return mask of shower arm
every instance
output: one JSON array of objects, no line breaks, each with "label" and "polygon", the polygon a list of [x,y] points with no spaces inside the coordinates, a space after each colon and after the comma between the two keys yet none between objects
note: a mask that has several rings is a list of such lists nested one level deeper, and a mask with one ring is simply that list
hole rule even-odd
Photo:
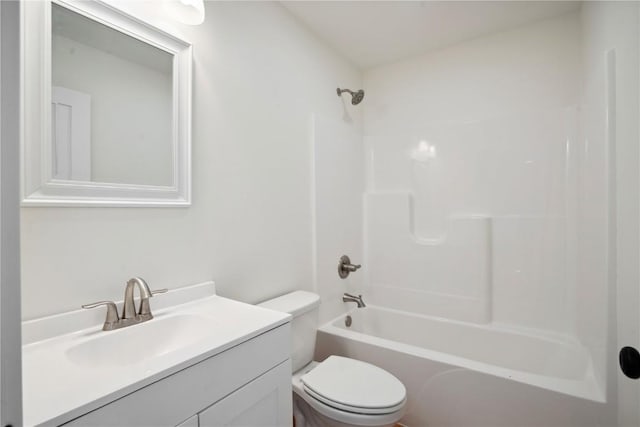
[{"label": "shower arm", "polygon": [[344,88],[346,89],[337,88],[337,94],[339,97],[342,93],[346,92],[352,95],[355,95],[355,92],[349,89]]},{"label": "shower arm", "polygon": [[352,99],[351,100],[351,104],[353,105],[357,105],[361,102],[364,97],[364,90],[353,91],[349,89],[343,88],[345,89],[342,89],[338,87],[337,89],[337,93],[339,97],[342,97],[342,94],[346,92],[350,94]]}]

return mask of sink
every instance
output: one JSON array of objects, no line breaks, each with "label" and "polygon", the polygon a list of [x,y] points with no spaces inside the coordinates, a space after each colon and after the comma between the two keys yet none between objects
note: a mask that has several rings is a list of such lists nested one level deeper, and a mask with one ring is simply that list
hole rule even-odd
[{"label": "sink", "polygon": [[[85,310],[78,310],[23,322],[22,372],[24,425],[61,425],[206,360],[288,322],[289,315],[232,300],[216,295],[214,282],[206,282],[172,290],[154,302],[154,318],[142,323],[110,331],[102,331],[103,313],[92,313]],[[56,392],[50,393],[53,384]]]},{"label": "sink", "polygon": [[91,338],[69,347],[66,351],[66,356],[72,363],[83,366],[95,367],[135,365],[186,347],[206,338],[211,331],[210,326],[210,319],[200,315],[192,314],[181,314],[158,318],[142,323],[113,331],[102,332]]}]

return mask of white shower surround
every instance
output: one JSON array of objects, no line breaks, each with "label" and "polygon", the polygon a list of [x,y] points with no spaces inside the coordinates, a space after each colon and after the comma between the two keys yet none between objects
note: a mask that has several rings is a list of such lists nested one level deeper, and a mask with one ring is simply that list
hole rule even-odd
[{"label": "white shower surround", "polygon": [[[611,142],[606,133],[607,100],[587,96],[616,89],[607,85],[606,75],[616,72],[605,61],[606,50],[585,45],[584,17],[590,7],[524,27],[473,40],[364,73],[368,100],[364,110],[364,136],[367,177],[366,181],[364,243],[366,275],[364,292],[374,304],[413,313],[497,326],[571,336],[589,349],[598,383],[606,387],[606,362],[603,350],[607,342],[608,290],[607,284],[608,189]],[[586,85],[588,73],[600,76]]]},{"label": "white shower surround", "polygon": [[[392,308],[482,323],[495,322],[562,333],[573,333],[576,275],[580,188],[586,145],[580,133],[581,69],[580,15],[573,13],[525,27],[481,38],[364,73],[368,98],[364,110],[364,139],[368,173],[365,203],[365,247],[369,292],[376,304],[388,306],[389,298],[393,298]],[[478,307],[471,306],[462,313],[454,309],[458,300],[476,298]],[[440,308],[429,304],[429,299],[442,300]]]},{"label": "white shower surround", "polygon": [[[365,71],[363,113],[365,189],[363,203],[363,277],[338,289],[364,293],[366,302],[396,316],[370,316],[386,333],[344,331],[340,315],[320,330],[316,359],[336,353],[374,363],[394,373],[407,385],[412,405],[403,421],[410,425],[528,425],[615,425],[615,359],[610,326],[615,307],[610,267],[615,260],[610,253],[612,160],[614,140],[610,125],[615,122],[616,60],[628,65],[632,57],[615,57],[616,46],[627,55],[633,42],[621,43],[631,31],[630,19],[617,29],[610,26],[621,14],[638,13],[635,6],[584,4],[579,11],[520,28],[433,51],[422,56]],[[563,348],[564,355],[582,367],[577,374],[570,362],[551,372],[532,373],[528,358],[513,350],[522,344],[540,355]],[[339,216],[352,221],[357,209],[346,209],[334,218],[333,229],[318,222],[316,233],[324,241],[339,239]],[[332,306],[320,319],[328,322],[340,282],[324,281],[317,270],[317,289]],[[348,169],[325,158],[316,158],[316,192],[323,172],[348,177]],[[430,331],[440,342],[418,341],[424,319],[430,319]],[[458,259],[437,252],[449,243],[457,249]],[[440,189],[427,186],[434,177],[442,179]],[[448,169],[425,170],[438,161]],[[323,204],[337,197],[324,190]],[[475,255],[468,263],[464,253]]]}]

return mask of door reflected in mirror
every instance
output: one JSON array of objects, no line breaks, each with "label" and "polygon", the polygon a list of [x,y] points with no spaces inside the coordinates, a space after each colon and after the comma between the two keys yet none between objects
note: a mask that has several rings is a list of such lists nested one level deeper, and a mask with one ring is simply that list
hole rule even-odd
[{"label": "door reflected in mirror", "polygon": [[53,3],[52,8],[52,68],[51,165],[53,179],[109,183],[166,186],[172,186],[174,153],[173,144],[173,55],[167,52]]}]

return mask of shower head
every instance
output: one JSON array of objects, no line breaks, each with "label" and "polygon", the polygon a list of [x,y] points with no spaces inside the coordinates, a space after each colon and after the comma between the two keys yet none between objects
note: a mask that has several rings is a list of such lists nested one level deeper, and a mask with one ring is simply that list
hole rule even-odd
[{"label": "shower head", "polygon": [[338,96],[342,96],[340,95],[345,92],[349,93],[352,97],[352,102],[351,100],[352,105],[358,105],[363,99],[365,94],[363,89],[362,91],[362,89],[355,92],[349,89],[343,89],[337,88],[337,92]]}]

